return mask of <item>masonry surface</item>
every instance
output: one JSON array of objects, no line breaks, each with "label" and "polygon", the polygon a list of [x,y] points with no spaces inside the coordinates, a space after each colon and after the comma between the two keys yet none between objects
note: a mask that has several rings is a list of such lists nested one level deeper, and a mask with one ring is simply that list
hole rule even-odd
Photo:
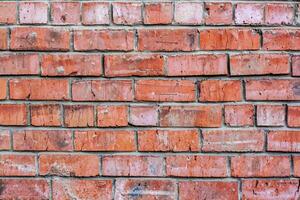
[{"label": "masonry surface", "polygon": [[110,1],[0,1],[0,199],[107,200],[251,200],[300,200],[300,3],[296,1],[155,1]]}]

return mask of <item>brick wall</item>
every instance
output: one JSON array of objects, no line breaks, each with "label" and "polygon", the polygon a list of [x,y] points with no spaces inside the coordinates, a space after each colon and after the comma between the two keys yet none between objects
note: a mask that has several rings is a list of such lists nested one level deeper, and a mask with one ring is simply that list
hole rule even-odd
[{"label": "brick wall", "polygon": [[300,78],[300,4],[295,1],[242,1],[204,1],[142,2],[92,1],[62,2],[45,1],[17,2],[0,2],[0,182],[0,199],[47,199],[60,200],[67,199],[104,200],[108,199],[125,200],[129,199],[150,200],[183,200],[290,199],[300,199]]}]

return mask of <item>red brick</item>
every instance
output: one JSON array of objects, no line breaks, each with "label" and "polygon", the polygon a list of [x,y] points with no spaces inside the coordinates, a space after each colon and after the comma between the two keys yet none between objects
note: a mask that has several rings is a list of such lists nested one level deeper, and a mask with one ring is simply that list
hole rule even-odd
[{"label": "red brick", "polygon": [[139,101],[195,101],[196,97],[195,96],[195,85],[194,81],[190,80],[157,80],[151,79],[153,80],[140,80],[136,81],[135,86],[135,99]]},{"label": "red brick", "polygon": [[140,24],[142,21],[142,5],[141,3],[137,3],[129,2],[131,3],[122,2],[118,2],[116,3],[112,3],[113,21],[113,23],[117,24],[128,25]]},{"label": "red brick", "polygon": [[170,76],[187,76],[208,75],[226,75],[227,73],[227,59],[226,55],[222,54],[203,54],[201,55],[195,54],[193,55],[184,55],[168,56],[166,70],[167,75]]},{"label": "red brick", "polygon": [[80,51],[95,50],[108,51],[112,50],[129,51],[133,50],[134,46],[134,32],[131,30],[110,30],[102,29],[104,30],[98,29],[100,30],[76,30],[74,33],[74,49]]},{"label": "red brick", "polygon": [[145,29],[143,30],[138,30],[138,50],[141,51],[193,51],[198,49],[199,40],[197,30],[193,29]]},{"label": "red brick", "polygon": [[1,12],[0,20],[0,24],[15,24],[17,20],[16,18],[17,14],[17,2],[1,2],[0,5],[0,14]]},{"label": "red brick", "polygon": [[60,105],[56,104],[35,104],[30,106],[31,118],[31,124],[34,126],[61,126],[61,122],[60,118],[62,113],[61,114],[61,109]]},{"label": "red brick", "polygon": [[0,50],[4,50],[8,48],[8,30],[4,28],[1,28],[0,31]]},{"label": "red brick", "polygon": [[55,178],[53,181],[53,200],[69,200],[70,198],[85,199],[111,199],[112,195],[112,181],[110,180],[89,180],[85,179],[83,180],[75,179],[71,179]]},{"label": "red brick", "polygon": [[265,8],[265,20],[266,24],[272,24],[270,25],[279,24],[291,24],[293,23],[294,15],[294,6],[291,4],[284,4],[275,3],[271,4],[267,4]]},{"label": "red brick", "polygon": [[239,54],[235,55],[230,56],[230,69],[231,75],[258,75],[279,74],[287,74],[290,72],[289,59],[289,55],[285,54]]},{"label": "red brick", "polygon": [[24,130],[20,131],[14,131],[13,134],[13,146],[14,150],[21,151],[70,151],[73,149],[72,144],[72,135],[71,131],[48,130]]},{"label": "red brick", "polygon": [[142,131],[138,131],[138,139],[139,151],[170,151],[174,152],[189,151],[199,151],[200,149],[200,144],[198,132],[197,130],[140,130]]},{"label": "red brick", "polygon": [[238,184],[237,182],[229,181],[224,182],[218,181],[180,181],[179,184],[179,199],[181,200],[200,199],[198,200],[213,199],[223,199],[238,200]]},{"label": "red brick", "polygon": [[54,2],[56,3],[51,3],[51,15],[52,23],[55,24],[76,24],[80,23],[80,2]]},{"label": "red brick", "polygon": [[11,142],[9,130],[1,130],[0,133],[0,150],[9,150],[11,146]]},{"label": "red brick", "polygon": [[27,109],[25,104],[0,104],[0,125],[22,125],[20,126],[26,125],[27,121]]},{"label": "red brick", "polygon": [[242,183],[242,199],[249,199],[264,200],[269,199],[267,200],[276,199],[282,199],[291,200],[300,198],[299,187],[299,181],[297,180],[243,180]]},{"label": "red brick", "polygon": [[204,12],[203,3],[197,2],[176,2],[175,4],[175,8],[174,21],[179,24],[201,24],[204,22],[203,15],[204,17]]},{"label": "red brick", "polygon": [[257,117],[256,115],[257,126],[284,126],[285,124],[285,106],[281,105],[257,105],[256,113]]},{"label": "red brick", "polygon": [[5,79],[0,79],[0,99],[6,99],[7,95],[7,80]]},{"label": "red brick", "polygon": [[288,106],[288,114],[287,119],[288,117],[287,122],[289,127],[300,127],[300,106]]},{"label": "red brick", "polygon": [[241,101],[242,99],[242,88],[240,80],[204,80],[199,83],[199,96],[200,94],[199,100],[202,101],[231,101]]},{"label": "red brick", "polygon": [[105,2],[83,2],[82,5],[82,23],[86,25],[108,24],[109,24],[110,20],[109,9],[109,3]]},{"label": "red brick", "polygon": [[286,29],[282,30],[269,30],[263,31],[263,49],[268,50],[300,50],[300,31],[298,30]]},{"label": "red brick", "polygon": [[132,199],[137,198],[140,200],[169,200],[173,199],[176,195],[176,184],[174,181],[170,180],[163,180],[141,179],[118,179],[117,178],[115,188],[116,186],[114,198],[116,200],[128,200]]},{"label": "red brick", "polygon": [[209,29],[205,30],[201,30],[200,33],[200,49],[205,50],[256,50],[260,48],[260,36],[255,30],[251,29]]},{"label": "red brick", "polygon": [[48,175],[71,176],[76,176],[83,177],[98,176],[99,174],[99,158],[97,155],[81,154],[83,155],[73,154],[41,154],[39,157],[39,165],[40,175],[45,176],[43,175]]},{"label": "red brick", "polygon": [[48,20],[48,3],[44,2],[20,2],[19,5],[19,20],[21,24],[46,24]]},{"label": "red brick", "polygon": [[[294,175],[297,177],[300,177],[300,156],[293,156],[294,171]],[[298,187],[299,189],[299,184]]]},{"label": "red brick", "polygon": [[72,87],[72,99],[75,101],[133,101],[132,80],[91,80],[85,81],[87,80],[83,80],[81,81],[77,81],[73,82]]},{"label": "red brick", "polygon": [[122,105],[116,105],[118,106],[112,105],[108,105],[110,106],[98,106],[97,109],[97,125],[100,127],[112,127],[127,126],[128,124],[128,106]]},{"label": "red brick", "polygon": [[300,81],[296,80],[282,79],[276,79],[278,80],[272,79],[265,79],[261,80],[247,80],[246,83],[246,99],[249,100],[300,100]]},{"label": "red brick", "polygon": [[35,156],[30,154],[25,155],[15,154],[0,154],[0,176],[35,176],[36,174],[36,167]]},{"label": "red brick", "polygon": [[227,160],[226,157],[220,156],[208,156],[179,155],[175,156],[168,156],[166,159],[166,172],[168,176],[185,177],[226,177],[227,175],[227,169],[226,164]]},{"label": "red brick", "polygon": [[202,142],[203,144],[202,151],[209,152],[246,152],[250,151],[257,152],[264,150],[264,145],[265,141],[263,132],[258,130],[211,130],[213,131],[207,130],[203,130],[202,133],[203,140]]},{"label": "red brick", "polygon": [[24,99],[35,100],[65,100],[69,99],[69,86],[68,81],[66,78],[65,80],[61,79],[11,79],[9,82],[10,98],[16,100],[21,99],[26,100]]},{"label": "red brick", "polygon": [[204,106],[162,106],[160,112],[160,125],[163,126],[175,126],[194,127],[220,127],[222,122],[222,110],[221,106],[217,105],[213,106],[207,105],[206,106],[202,105]]},{"label": "red brick", "polygon": [[144,23],[147,24],[168,24],[172,23],[173,15],[173,6],[171,2],[165,2],[159,3],[161,2],[156,2],[154,3],[146,3],[144,6]]},{"label": "red brick", "polygon": [[64,105],[64,123],[66,127],[93,127],[94,125],[94,107],[91,105]]},{"label": "red brick", "polygon": [[3,75],[37,75],[40,73],[39,70],[39,58],[37,54],[4,54],[0,56],[0,74]]},{"label": "red brick", "polygon": [[135,126],[154,126],[158,125],[158,107],[156,106],[130,106],[130,116],[129,120],[130,124],[134,125]]},{"label": "red brick", "polygon": [[215,3],[205,3],[205,9],[206,13],[205,18],[205,23],[211,25],[227,25],[232,24],[233,20],[232,21],[233,15],[232,8],[232,4],[230,3],[223,2],[217,3],[213,2]]},{"label": "red brick", "polygon": [[148,55],[132,54],[129,54],[125,55],[109,55],[105,56],[105,76],[111,77],[122,76],[156,76],[163,75],[164,73],[164,61],[163,56],[157,55]]},{"label": "red brick", "polygon": [[255,155],[257,156],[235,156],[231,158],[231,175],[234,177],[275,177],[273,176],[279,177],[283,177],[290,176],[290,160],[288,156],[261,156]]},{"label": "red brick", "polygon": [[14,178],[12,179],[0,179],[1,186],[1,190],[0,199],[33,199],[31,200],[38,199],[50,199],[50,189],[49,182],[45,179],[23,179],[19,178],[19,179]]},{"label": "red brick", "polygon": [[244,3],[239,3],[236,5],[235,12],[235,23],[238,24],[242,25],[245,24],[263,24],[264,22],[264,9],[265,5],[263,4]]},{"label": "red brick", "polygon": [[245,104],[241,105],[225,105],[225,124],[228,126],[253,126],[254,124],[254,106],[249,104]]},{"label": "red brick", "polygon": [[47,54],[42,56],[41,68],[41,72],[43,76],[98,76],[102,75],[102,68],[101,57],[100,55],[96,55],[66,54]]},{"label": "red brick", "polygon": [[10,48],[13,50],[25,50],[56,51],[60,50],[61,51],[65,51],[69,50],[70,46],[69,42],[70,40],[70,33],[68,30],[55,28],[35,27],[16,27],[11,29],[11,39]]},{"label": "red brick", "polygon": [[273,151],[292,152],[300,152],[300,131],[291,131],[285,130],[287,131],[270,131],[268,134],[268,151]]},{"label": "red brick", "polygon": [[135,135],[134,131],[118,130],[111,130],[113,131],[107,130],[99,130],[95,131],[75,131],[74,138],[74,147],[76,151],[134,151],[136,150],[135,139]]},{"label": "red brick", "polygon": [[120,155],[116,155],[114,156],[104,156],[102,159],[102,174],[105,176],[163,176],[164,174],[164,165],[163,167],[164,161],[162,157],[154,156],[132,156]]},{"label": "red brick", "polygon": [[295,55],[293,56],[292,57],[292,75],[295,76],[300,76],[300,56]]}]

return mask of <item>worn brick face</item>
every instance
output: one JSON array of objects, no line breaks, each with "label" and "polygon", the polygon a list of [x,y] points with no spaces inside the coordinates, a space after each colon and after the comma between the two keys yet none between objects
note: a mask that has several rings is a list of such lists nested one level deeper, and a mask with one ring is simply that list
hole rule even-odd
[{"label": "worn brick face", "polygon": [[45,0],[31,1],[5,0],[0,3],[0,200],[68,200],[72,199],[93,200],[246,200],[291,200],[300,199],[299,185],[300,171],[300,56],[300,5],[298,1],[258,0],[187,0],[183,1],[159,0],[136,0],[50,1]]}]

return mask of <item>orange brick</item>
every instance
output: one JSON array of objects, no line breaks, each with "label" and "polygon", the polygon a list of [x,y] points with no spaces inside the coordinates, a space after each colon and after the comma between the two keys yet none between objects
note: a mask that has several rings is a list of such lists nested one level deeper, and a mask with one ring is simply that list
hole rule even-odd
[{"label": "orange brick", "polygon": [[98,106],[97,109],[97,125],[100,127],[112,127],[127,126],[128,124],[128,106],[122,106],[124,105],[117,106],[112,105],[108,106]]},{"label": "orange brick", "polygon": [[263,31],[263,49],[268,50],[300,50],[300,41],[299,39],[300,35],[300,31],[298,30],[289,29],[286,29],[282,30],[267,30]]},{"label": "orange brick", "polygon": [[0,172],[0,176],[35,176],[36,174],[36,165],[35,156],[31,154],[24,155],[14,154],[0,154],[0,168],[1,168]]},{"label": "orange brick", "polygon": [[39,58],[37,54],[4,54],[0,56],[0,74],[3,75],[37,75],[40,73],[39,70]]},{"label": "orange brick", "polygon": [[25,104],[1,104],[0,107],[0,125],[18,125],[23,126],[27,124],[27,109]]},{"label": "orange brick", "polygon": [[289,127],[300,127],[300,106],[288,106],[288,117],[287,122]]},{"label": "orange brick", "polygon": [[225,116],[225,124],[228,126],[253,126],[254,124],[254,106],[250,104],[245,104],[241,105],[226,105],[224,106]]},{"label": "orange brick", "polygon": [[270,131],[268,134],[268,151],[273,151],[292,152],[300,152],[300,146],[298,145],[300,142],[300,132],[298,131],[291,131],[285,130],[287,131]]},{"label": "orange brick", "polygon": [[7,80],[5,79],[0,79],[0,99],[6,99],[7,95]]},{"label": "orange brick", "polygon": [[146,3],[144,6],[144,23],[147,24],[168,24],[172,23],[173,14],[173,10],[172,6],[173,6],[171,2],[165,2],[159,3],[161,2],[156,2],[154,3]]},{"label": "orange brick", "polygon": [[232,24],[233,20],[232,19],[233,13],[232,4],[230,3],[222,2],[218,3],[212,2],[214,3],[205,3],[205,8],[206,14],[205,19],[205,23],[211,25],[227,25]]},{"label": "orange brick", "polygon": [[0,19],[0,23],[3,24],[15,24],[17,20],[17,2],[1,2],[0,5],[0,12],[1,14]]},{"label": "orange brick", "polygon": [[11,142],[10,142],[11,140],[9,130],[1,130],[0,133],[0,150],[9,150],[11,146]]},{"label": "orange brick", "polygon": [[4,28],[1,28],[0,31],[0,50],[4,50],[8,48],[8,30]]},{"label": "orange brick", "polygon": [[61,115],[61,109],[60,105],[56,104],[35,104],[30,106],[31,118],[31,124],[34,126],[61,126],[61,119],[60,121]]},{"label": "orange brick", "polygon": [[64,105],[64,123],[66,127],[93,127],[94,125],[94,107],[89,105]]}]

